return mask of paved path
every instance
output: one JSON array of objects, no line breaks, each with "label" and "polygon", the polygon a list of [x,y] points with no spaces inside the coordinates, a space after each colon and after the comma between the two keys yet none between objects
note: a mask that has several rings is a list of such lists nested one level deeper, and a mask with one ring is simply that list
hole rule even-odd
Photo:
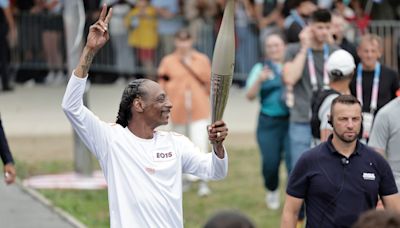
[{"label": "paved path", "polygon": [[[52,135],[72,135],[72,130],[70,125],[61,110],[61,100],[66,87],[55,87],[35,86],[30,88],[22,87],[17,87],[14,92],[6,93],[0,93],[0,111],[2,118],[4,127],[8,138],[29,137],[44,137]],[[74,227],[64,220],[49,207],[41,203],[29,194],[18,185],[5,186],[4,182],[0,177],[0,227],[21,228],[29,227],[42,228],[53,228]],[[258,102],[255,101],[251,103],[245,99],[243,90],[232,87],[229,98],[224,117],[225,122],[228,124],[230,135],[228,138],[233,145],[254,145],[254,141],[253,134],[257,116]],[[89,99],[90,109],[103,120],[111,122],[115,121],[115,117],[117,112],[120,99],[124,85],[94,85],[90,88]]]},{"label": "paved path", "polygon": [[8,186],[5,185],[3,178],[0,178],[0,219],[1,227],[16,228],[71,228],[76,227],[56,213],[48,206],[46,206],[30,194],[27,194],[20,186],[15,184]]}]

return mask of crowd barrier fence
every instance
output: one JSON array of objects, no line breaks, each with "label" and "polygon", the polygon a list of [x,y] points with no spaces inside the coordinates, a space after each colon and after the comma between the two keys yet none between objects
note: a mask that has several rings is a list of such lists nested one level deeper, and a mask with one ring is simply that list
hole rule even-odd
[{"label": "crowd barrier fence", "polygon": [[[11,65],[14,70],[49,70],[49,68],[59,68],[65,71],[67,66],[63,24],[61,15],[41,14],[21,14],[16,17],[18,28],[18,40],[16,46],[11,49]],[[92,71],[109,73],[119,75],[145,74],[145,67],[142,67],[132,48],[128,46],[127,42],[123,42],[127,37],[127,33],[123,34],[110,34],[110,40],[95,58],[91,69]],[[369,27],[369,31],[382,37],[383,41],[383,50],[382,63],[398,71],[399,54],[400,24],[396,21],[371,21]],[[207,54],[211,58],[215,40],[214,27],[213,23],[203,26],[195,45],[197,49]],[[61,65],[57,65],[49,66],[49,52],[57,52],[62,59]],[[235,72],[234,79],[239,80],[246,80],[248,72],[242,72],[239,68]],[[49,50],[47,43],[50,38],[56,39],[56,50]],[[153,65],[155,70],[162,56],[156,54]],[[253,63],[259,60],[254,58]],[[259,53],[261,50],[253,50]],[[254,45],[254,47],[259,47],[259,45]]]}]

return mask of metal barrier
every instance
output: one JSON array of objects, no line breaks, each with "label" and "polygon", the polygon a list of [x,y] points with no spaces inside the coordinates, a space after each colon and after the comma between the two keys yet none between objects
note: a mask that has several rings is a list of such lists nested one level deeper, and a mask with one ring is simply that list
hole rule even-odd
[{"label": "metal barrier", "polygon": [[[64,70],[63,60],[64,56],[64,48],[63,33],[62,18],[61,16],[46,14],[20,14],[16,19],[18,30],[18,39],[16,47],[11,49],[11,66],[15,69],[49,69],[48,59],[52,53],[49,55],[50,47],[46,41],[50,40],[57,45],[57,54],[59,58],[61,56],[60,63],[57,67]],[[52,37],[56,37],[57,40],[52,40]],[[50,67],[55,67],[54,64]],[[46,54],[48,54],[46,58]]]},{"label": "metal barrier", "polygon": [[399,47],[400,31],[400,23],[397,21],[371,21],[369,28],[369,32],[378,35],[382,38],[383,42],[383,48],[382,63],[388,66],[397,71],[398,71],[399,67],[398,63],[399,59],[399,51],[400,45]]},{"label": "metal barrier", "polygon": [[[16,70],[63,70],[67,69],[66,58],[65,42],[63,30],[62,15],[38,14],[21,14],[16,17],[19,37],[18,38],[17,46],[11,50],[11,67]],[[137,57],[133,48],[128,46],[128,30],[124,33],[112,34],[112,29],[110,29],[110,40],[99,52],[94,59],[92,64],[91,71],[96,72],[112,73],[118,75],[146,74],[146,70]],[[204,26],[199,35],[205,38],[199,38],[195,45],[197,49],[204,51],[207,50],[206,54],[211,58],[212,52],[209,47],[213,47],[214,37],[212,26]],[[57,47],[53,46],[51,51],[48,47],[49,29],[55,33],[58,33]],[[56,53],[63,58],[60,64],[54,64],[48,53],[52,55]],[[157,52],[153,62],[153,73],[155,73],[155,69],[162,57]],[[85,31],[84,38],[86,38],[88,26],[85,26]],[[93,23],[89,21],[88,24]]]},{"label": "metal barrier", "polygon": [[[65,43],[64,39],[62,17],[61,15],[41,14],[23,14],[16,17],[19,37],[17,46],[11,50],[11,66],[17,70],[23,69],[28,70],[65,70],[67,65],[65,56]],[[119,75],[146,74],[146,68],[140,64],[133,50],[127,43],[127,34],[111,35],[110,41],[105,46],[97,55],[94,60],[91,71],[110,73]],[[372,21],[369,27],[369,31],[383,37],[384,46],[384,54],[382,58],[383,63],[396,70],[398,69],[398,61],[400,30],[400,24],[395,21]],[[214,29],[212,25],[208,26],[203,26],[203,31],[199,32],[199,37],[194,47],[205,53],[211,58],[213,46],[215,40]],[[259,55],[253,55],[250,53],[260,53],[260,49],[256,39],[253,44],[245,45],[247,49],[243,52],[244,59],[257,58],[252,61],[256,64]],[[234,79],[244,81],[247,77],[248,73],[236,67]],[[155,69],[162,56],[156,55],[153,65]],[[61,58],[61,63],[57,63],[57,58]]]}]

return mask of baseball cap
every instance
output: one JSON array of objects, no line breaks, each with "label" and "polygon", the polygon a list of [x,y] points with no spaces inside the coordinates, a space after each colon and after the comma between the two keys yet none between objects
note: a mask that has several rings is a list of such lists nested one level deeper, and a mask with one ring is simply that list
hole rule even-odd
[{"label": "baseball cap", "polygon": [[326,64],[326,69],[329,75],[332,76],[345,76],[349,75],[354,72],[355,68],[356,68],[354,59],[352,55],[348,52],[342,49],[333,52],[329,57]]}]

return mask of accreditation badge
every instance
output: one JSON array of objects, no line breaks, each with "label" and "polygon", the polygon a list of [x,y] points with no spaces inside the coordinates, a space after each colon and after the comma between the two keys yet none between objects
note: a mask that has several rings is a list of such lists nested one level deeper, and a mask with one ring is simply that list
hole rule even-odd
[{"label": "accreditation badge", "polygon": [[363,137],[366,136],[368,137],[371,130],[374,117],[374,115],[372,113],[368,112],[364,112],[362,113],[363,115]]}]

